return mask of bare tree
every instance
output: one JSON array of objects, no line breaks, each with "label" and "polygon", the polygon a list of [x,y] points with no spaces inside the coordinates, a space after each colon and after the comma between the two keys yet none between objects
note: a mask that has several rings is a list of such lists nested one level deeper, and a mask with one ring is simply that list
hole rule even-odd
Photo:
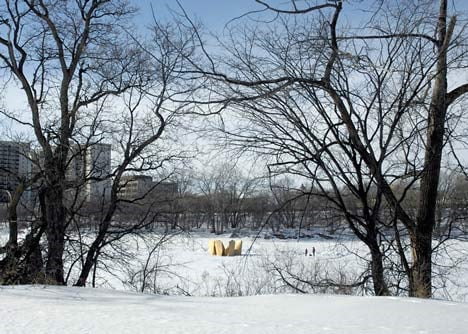
[{"label": "bare tree", "polygon": [[3,71],[14,78],[14,82],[22,88],[30,113],[27,121],[17,120],[30,126],[41,148],[43,157],[44,186],[40,191],[44,199],[44,221],[46,225],[47,243],[47,256],[45,273],[50,280],[59,284],[64,284],[63,262],[64,237],[68,219],[64,198],[67,163],[73,134],[81,116],[80,112],[92,104],[110,95],[117,95],[130,87],[142,85],[136,74],[142,65],[137,54],[127,42],[123,42],[120,35],[133,10],[125,1],[81,1],[75,2],[35,1],[7,1],[3,2],[0,9],[2,30],[0,55]]},{"label": "bare tree", "polygon": [[[120,199],[121,177],[126,173],[150,171],[158,168],[176,154],[165,147],[167,154],[157,155],[156,142],[160,142],[168,126],[182,109],[184,103],[169,103],[177,94],[187,93],[188,83],[180,78],[181,69],[191,50],[190,41],[191,35],[173,27],[157,24],[151,33],[152,43],[139,42],[131,21],[136,10],[126,0],[60,1],[4,0],[0,6],[0,56],[3,81],[13,86],[21,87],[29,110],[24,116],[2,110],[3,115],[20,124],[30,128],[39,146],[35,167],[39,182],[38,194],[41,216],[36,222],[47,238],[45,268],[37,267],[38,273],[44,272],[44,281],[64,285],[64,252],[69,229],[78,219],[86,200],[82,195],[85,187],[94,182],[105,182],[109,183],[107,199],[103,201],[98,219],[98,231],[94,239],[81,250],[82,268],[77,284],[83,286],[103,247],[148,223],[149,219],[140,224],[126,228],[116,235],[109,232]],[[95,162],[86,161],[88,150],[102,144],[114,144],[118,145],[115,167],[111,173],[97,173],[101,167],[83,168]],[[75,179],[69,177],[74,164],[80,166]],[[39,243],[42,233],[33,237]]]},{"label": "bare tree", "polygon": [[[148,46],[139,45],[149,57],[147,65],[151,68],[145,72],[150,82],[143,90],[131,88],[121,95],[126,100],[121,122],[124,126],[115,128],[115,140],[120,149],[119,163],[112,173],[112,186],[110,190],[110,199],[100,220],[96,237],[88,247],[78,280],[75,285],[84,286],[93,267],[96,263],[103,248],[116,241],[120,240],[127,235],[133,233],[153,224],[163,211],[161,200],[151,195],[161,182],[156,183],[138,198],[134,199],[127,199],[121,196],[121,190],[124,185],[122,178],[126,173],[153,172],[162,169],[164,164],[173,160],[182,159],[183,155],[179,149],[166,147],[162,136],[168,134],[170,129],[177,129],[177,117],[182,113],[187,104],[174,102],[182,99],[188,86],[180,70],[184,65],[185,58],[180,54],[181,49],[186,57],[192,50],[190,34],[182,34],[172,25],[156,24],[152,31],[152,37]],[[113,221],[114,216],[121,204],[130,203],[136,203],[143,200],[150,201],[150,205],[146,205],[142,218],[129,224],[125,223],[116,230]],[[171,47],[175,43],[179,45],[178,49]]]},{"label": "bare tree", "polygon": [[220,164],[216,164],[209,169],[205,169],[198,178],[198,184],[199,190],[202,194],[201,199],[205,204],[206,213],[210,222],[210,232],[218,234],[223,233],[227,227],[231,229],[240,229],[242,226],[242,220],[245,219],[245,209],[244,211],[245,200],[253,195],[259,179],[249,175],[249,176],[244,175],[236,164],[231,162],[225,162]]},{"label": "bare tree", "polygon": [[[260,6],[274,17],[255,17],[263,23],[251,29],[245,26],[231,30],[224,54],[218,58],[205,54],[208,63],[198,69],[213,80],[212,101],[221,103],[221,110],[229,106],[249,120],[231,127],[226,120],[221,123],[223,131],[243,145],[263,154],[270,154],[276,157],[275,167],[289,173],[312,179],[324,195],[333,191],[332,201],[343,211],[351,229],[369,246],[373,259],[375,294],[388,294],[384,280],[379,235],[382,228],[393,226],[401,264],[407,275],[409,296],[426,297],[432,296],[432,240],[435,223],[439,180],[443,149],[449,133],[444,132],[452,116],[451,109],[468,91],[468,83],[448,88],[449,73],[464,64],[464,24],[457,25],[457,17],[449,15],[448,1],[401,1],[389,3],[375,2],[369,15],[362,11],[365,23],[350,27],[345,24],[348,2],[330,1],[317,4],[291,2],[280,7],[267,1],[256,0]],[[402,204],[407,191],[397,194],[391,184],[403,178],[409,178],[408,187],[418,186],[418,204],[413,212]],[[350,210],[341,191],[343,185],[360,203],[358,210]],[[407,257],[402,244],[407,232],[410,241],[411,257]],[[393,218],[380,222],[384,206]],[[348,6],[359,10],[358,4]]]}]

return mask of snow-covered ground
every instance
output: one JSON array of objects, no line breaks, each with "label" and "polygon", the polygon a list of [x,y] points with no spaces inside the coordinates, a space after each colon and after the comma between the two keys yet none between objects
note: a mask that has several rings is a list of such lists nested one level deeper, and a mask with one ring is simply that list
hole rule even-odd
[{"label": "snow-covered ground", "polygon": [[[98,289],[87,288],[31,286],[0,287],[0,334],[31,333],[113,333],[289,333],[457,333],[467,333],[468,315],[468,242],[450,241],[435,258],[436,272],[445,274],[434,278],[438,287],[435,291],[436,298],[460,301],[465,303],[447,301],[404,298],[363,297],[321,294],[319,289],[309,295],[291,294],[292,289],[279,278],[277,269],[299,273],[308,279],[320,279],[327,275],[342,275],[343,283],[348,283],[357,277],[366,267],[366,261],[360,257],[367,251],[357,240],[345,239],[340,241],[317,238],[296,240],[254,239],[250,236],[243,236],[243,257],[213,257],[208,254],[207,247],[211,234],[178,235],[161,244],[159,234],[151,233],[145,240],[130,238],[118,249],[108,250],[107,255],[118,255],[115,259],[103,257],[96,275]],[[126,253],[128,262],[119,263],[118,252]],[[316,251],[315,256],[305,256],[305,248],[310,253],[313,246]],[[147,253],[158,244],[148,262]],[[164,296],[160,294],[177,294],[180,296]],[[139,291],[144,290],[144,294],[127,291]],[[142,271],[146,266],[145,279]],[[221,238],[225,243],[229,237]],[[244,296],[229,298],[225,296]]]},{"label": "snow-covered ground", "polygon": [[[156,234],[145,243],[128,240],[126,244],[130,253],[137,254],[131,260],[131,269],[126,262],[122,267],[116,260],[103,260],[99,266],[97,286],[122,290],[141,290],[141,271],[145,266],[158,268],[155,272],[148,273],[145,291],[150,293],[157,286],[156,292],[166,294],[189,294],[193,296],[237,296],[294,292],[282,280],[276,280],[273,265],[291,266],[295,272],[309,275],[320,272],[332,275],[346,272],[347,280],[357,277],[368,264],[356,255],[366,251],[361,244],[355,241],[337,242],[333,240],[316,239],[284,240],[243,237],[243,255],[239,257],[213,257],[208,254],[208,241],[213,238],[218,238],[226,244],[231,238],[215,236],[209,234],[179,235],[160,245],[158,251],[153,253],[151,261],[147,262],[148,249],[160,241]],[[315,257],[310,254],[313,246],[316,251]],[[106,274],[105,269],[110,269],[114,275]],[[304,256],[307,247],[309,256]]]},{"label": "snow-covered ground", "polygon": [[319,295],[272,295],[226,298],[169,296],[148,295],[102,289],[63,287],[19,286],[17,287],[0,287],[0,333],[11,334],[55,334],[91,333],[95,334],[110,333],[114,334],[125,333],[191,333],[195,334],[224,333],[276,333],[344,333],[348,334],[359,333],[391,333],[406,334],[425,333],[466,334],[468,326],[468,304],[433,300]]},{"label": "snow-covered ground", "polygon": [[[106,249],[101,256],[96,273],[96,287],[161,294],[200,296],[241,296],[265,294],[280,294],[297,292],[279,275],[285,272],[302,279],[317,282],[331,280],[346,285],[360,280],[361,274],[368,268],[366,247],[360,242],[348,236],[337,241],[319,237],[317,232],[313,238],[296,240],[292,239],[284,240],[259,238],[255,240],[253,235],[244,235],[238,238],[243,241],[243,257],[210,257],[207,250],[209,239],[218,237],[225,243],[230,239],[228,234],[217,236],[207,233],[185,233],[174,236],[161,243],[162,235],[155,232],[148,232],[143,239],[129,236],[119,247]],[[439,299],[463,302],[468,302],[468,241],[452,240],[440,247],[434,257],[434,297]],[[371,285],[349,291],[335,290],[331,288],[314,288],[304,282],[296,287],[310,293],[370,294]],[[75,267],[71,270],[69,284],[72,285],[79,271],[76,253],[65,259],[67,264],[75,263]],[[0,242],[6,240],[8,234],[6,228],[0,228]],[[313,246],[316,251],[316,256],[304,256],[305,248],[310,253]],[[157,245],[150,259],[147,254]],[[294,279],[288,283],[297,284]]]},{"label": "snow-covered ground", "polygon": [[[122,267],[114,260],[105,261],[99,265],[97,286],[125,290],[152,292],[167,294],[188,294],[192,296],[239,296],[263,294],[291,293],[295,291],[279,277],[279,270],[291,273],[291,277],[295,275],[308,280],[323,281],[331,279],[340,283],[347,284],[358,281],[360,276],[368,267],[366,246],[354,239],[332,240],[316,238],[296,240],[258,239],[254,242],[254,237],[243,237],[243,257],[213,257],[208,255],[207,248],[209,239],[215,237],[209,234],[179,235],[159,246],[158,251],[153,253],[151,261],[147,262],[148,249],[159,242],[159,237],[155,234],[148,239],[146,244],[132,240],[127,241],[129,252],[136,255],[131,260],[131,269],[126,262]],[[434,293],[436,298],[464,302],[468,302],[468,242],[458,241],[450,241],[445,244],[434,258]],[[333,289],[312,289],[306,283],[298,286],[309,292],[327,292],[350,293],[349,291],[333,291]],[[153,272],[147,271],[145,286],[141,282],[142,268],[158,268]],[[316,256],[305,256],[305,248],[310,253],[313,246],[316,251]],[[226,244],[229,237],[218,237]],[[366,294],[366,291],[352,291],[352,293]],[[107,274],[104,269],[110,269],[114,275]]]}]

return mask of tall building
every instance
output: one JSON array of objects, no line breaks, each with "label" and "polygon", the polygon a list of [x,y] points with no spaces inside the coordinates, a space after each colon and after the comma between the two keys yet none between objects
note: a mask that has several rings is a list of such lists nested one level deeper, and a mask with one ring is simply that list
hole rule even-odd
[{"label": "tall building", "polygon": [[[29,157],[30,151],[30,145],[26,143],[6,141],[0,141],[0,202],[9,202],[9,197],[19,184],[19,178],[29,177],[31,171],[32,164]],[[25,193],[23,198],[28,199],[30,193]]]},{"label": "tall building", "polygon": [[88,148],[86,152],[86,159],[85,170],[88,180],[85,188],[87,201],[92,201],[107,200],[110,198],[110,194],[112,183],[110,176],[111,172],[111,144],[95,144]]},{"label": "tall building", "polygon": [[70,158],[67,170],[66,176],[71,186],[83,186],[78,188],[85,200],[89,202],[106,200],[110,198],[110,193],[112,182],[110,177],[111,171],[111,144],[94,144],[89,146],[83,147],[76,145],[70,148]]}]

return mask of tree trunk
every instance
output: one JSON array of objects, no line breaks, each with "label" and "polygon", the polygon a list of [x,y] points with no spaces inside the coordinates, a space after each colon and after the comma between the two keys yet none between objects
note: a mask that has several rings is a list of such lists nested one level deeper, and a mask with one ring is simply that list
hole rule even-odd
[{"label": "tree trunk", "polygon": [[9,239],[6,248],[6,254],[4,258],[0,263],[0,280],[1,284],[28,284],[35,283],[40,278],[40,274],[43,268],[42,256],[40,246],[40,240],[44,230],[41,226],[32,225],[31,230],[26,236],[22,244],[18,245],[17,207],[25,188],[23,183],[20,183],[11,197],[8,205]]},{"label": "tree trunk", "polygon": [[48,244],[46,268],[46,275],[49,283],[62,285],[65,284],[64,276],[63,257],[65,242],[66,214],[66,209],[63,203],[63,187],[59,186],[50,186],[45,191],[44,197],[45,201],[45,213],[44,213],[46,224],[47,244]]},{"label": "tree trunk", "polygon": [[375,242],[368,245],[371,253],[371,271],[373,283],[374,292],[376,296],[389,296],[390,294],[388,287],[385,281],[384,275],[383,258],[382,253],[377,243]]},{"label": "tree trunk", "polygon": [[[91,245],[87,253],[86,258],[79,276],[77,282],[73,285],[78,286],[86,286],[86,282],[91,271],[95,265],[104,242],[114,214],[117,208],[117,195],[118,189],[117,185],[121,182],[120,181],[121,174],[114,179],[114,183],[111,195],[111,201],[108,209],[104,218],[99,227],[98,233],[95,239]],[[95,278],[92,279],[95,281]]]},{"label": "tree trunk", "polygon": [[44,233],[45,229],[43,222],[39,222],[39,225],[33,224],[31,231],[26,237],[22,248],[25,253],[24,258],[24,268],[20,280],[21,284],[28,284],[41,282],[43,277],[43,271],[44,265],[41,248],[40,241]]},{"label": "tree trunk", "polygon": [[424,169],[421,179],[420,192],[416,222],[416,235],[411,236],[411,245],[413,256],[413,264],[411,270],[411,276],[414,286],[410,288],[410,296],[428,298],[432,297],[432,285],[431,281],[432,273],[432,235],[434,230],[442,154],[444,143],[444,138],[447,109],[447,50],[453,29],[454,21],[447,28],[447,0],[441,0],[438,24],[438,37],[439,45],[438,50],[437,73],[434,80],[431,102],[428,115]]},{"label": "tree trunk", "polygon": [[85,262],[84,263],[78,279],[74,285],[74,286],[78,286],[82,287],[86,286],[87,279],[91,271],[97,260],[98,248],[99,245],[94,242],[93,243],[88,251]]},{"label": "tree trunk", "polygon": [[409,289],[409,297],[432,298],[432,235],[433,234],[419,231],[415,237],[412,237],[412,248],[413,264],[411,268],[411,275]]}]

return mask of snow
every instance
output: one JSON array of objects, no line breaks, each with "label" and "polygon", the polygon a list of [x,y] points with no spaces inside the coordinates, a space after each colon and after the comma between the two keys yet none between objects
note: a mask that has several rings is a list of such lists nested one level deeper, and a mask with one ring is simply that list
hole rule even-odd
[{"label": "snow", "polygon": [[[214,235],[199,234],[188,237],[179,235],[162,245],[160,253],[155,253],[152,264],[156,263],[160,268],[156,274],[157,283],[160,293],[176,294],[183,291],[193,296],[233,296],[259,294],[271,294],[293,292],[282,281],[272,279],[271,263],[293,262],[294,267],[307,274],[315,270],[325,273],[338,275],[340,271],[345,270],[347,275],[350,279],[360,274],[367,263],[355,254],[366,250],[361,244],[355,241],[342,242],[338,244],[335,240],[305,239],[300,241],[294,240],[256,239],[249,237],[243,237],[243,256],[237,257],[223,257],[209,256],[207,250],[208,242]],[[129,282],[132,275],[146,265],[147,246],[140,243],[136,246],[131,239],[126,244],[130,252],[135,255],[131,260],[132,267],[130,271],[126,262],[122,268],[112,259],[99,267],[98,274],[98,286],[123,290],[139,290],[140,286],[131,286]],[[304,256],[305,247],[311,250],[313,246],[316,250],[316,256]],[[102,269],[111,267],[114,275],[110,275]],[[217,237],[226,244],[230,238]],[[160,240],[155,236],[153,242],[156,243]]]},{"label": "snow", "polygon": [[[158,291],[152,291],[150,283],[145,291],[169,294],[178,294],[187,293],[193,296],[243,296],[247,295],[289,293],[293,292],[272,270],[273,265],[290,266],[290,270],[302,277],[332,278],[338,281],[345,277],[348,283],[359,280],[362,273],[367,267],[368,251],[364,244],[352,238],[341,240],[327,240],[315,238],[296,240],[256,239],[246,236],[242,237],[243,243],[243,257],[217,257],[209,256],[207,251],[208,241],[214,237],[226,243],[229,238],[200,233],[188,236],[183,234],[176,236],[163,244],[152,262],[160,267],[149,280],[157,281]],[[444,248],[439,249],[439,255],[434,258],[434,296],[439,299],[468,302],[468,242],[453,240],[444,244]],[[141,269],[146,263],[147,246],[140,242],[137,247],[133,240],[126,240],[129,251],[135,256],[130,260],[132,268],[128,269],[128,261],[121,267],[112,259],[106,262],[105,268],[113,269],[113,276],[105,272],[103,264],[99,266],[97,286],[122,290],[140,291],[141,284],[130,284],[132,274]],[[313,246],[316,250],[316,256],[304,256],[305,247],[310,250]],[[157,244],[159,237],[153,233],[150,241]],[[319,290],[314,292],[332,292]],[[365,293],[357,290],[358,294]]]},{"label": "snow", "polygon": [[[291,290],[268,269],[272,263],[290,265],[294,271],[310,276],[319,273],[344,273],[350,279],[359,274],[367,264],[360,256],[366,252],[365,246],[353,239],[329,240],[318,238],[294,240],[257,239],[252,245],[252,236],[243,236],[243,257],[212,257],[207,254],[208,240],[214,236],[207,234],[178,235],[162,245],[153,260],[159,269],[151,276],[144,294],[131,292],[142,289],[137,280],[133,285],[129,280],[145,263],[148,250],[159,241],[159,235],[149,234],[146,242],[129,239],[124,242],[128,252],[133,256],[130,269],[109,259],[106,265],[112,274],[99,267],[97,289],[47,286],[0,286],[0,334],[31,333],[112,333],[205,333],[348,333],[467,333],[468,323],[468,242],[454,241],[446,244],[435,260],[435,271],[447,270],[445,282],[436,277],[435,297],[459,301],[423,300],[407,298],[350,296],[318,294],[290,294]],[[304,256],[304,250],[315,246],[316,256]],[[150,292],[173,294],[173,296],[164,296]],[[158,286],[157,290],[151,289],[151,282]],[[193,296],[174,296],[186,293]],[[230,238],[220,238],[225,242]]]},{"label": "snow", "polygon": [[362,297],[319,295],[270,295],[226,298],[206,297],[163,296],[142,294],[102,289],[42,286],[9,286],[0,288],[0,333],[16,334],[23,333],[33,334],[38,333],[92,333],[96,334],[109,333],[194,333],[289,333],[412,333],[465,333],[468,326],[468,304],[433,300],[387,297]]},{"label": "snow", "polygon": [[[130,291],[141,291],[143,287],[146,293],[171,294],[188,294],[194,296],[241,296],[263,294],[291,293],[295,291],[284,284],[272,269],[272,265],[288,265],[293,272],[301,277],[313,277],[319,279],[331,278],[338,281],[345,277],[348,283],[359,280],[362,274],[367,268],[368,251],[364,244],[351,237],[335,235],[333,240],[321,238],[315,233],[313,238],[281,240],[277,239],[253,238],[254,234],[245,234],[235,239],[243,239],[243,257],[217,257],[209,256],[207,251],[208,241],[213,238],[219,238],[225,243],[231,239],[227,233],[221,236],[201,232],[177,234],[160,245],[160,249],[154,253],[149,266],[157,269],[149,275],[145,288],[141,283],[141,270],[146,265],[148,252],[153,246],[159,243],[163,234],[153,231],[145,234],[143,242],[141,238],[127,237],[119,247],[124,248],[128,254],[124,260],[120,261],[120,254],[113,254],[113,249],[105,248],[105,254],[114,256],[105,258],[103,253],[98,264],[96,285],[99,287]],[[439,299],[468,302],[468,242],[461,240],[446,241],[434,256],[434,297]],[[75,263],[75,267],[71,271],[69,285],[72,285],[79,273],[79,263],[73,258],[67,257],[66,264]],[[316,256],[304,256],[304,249],[316,248]],[[0,239],[5,239],[9,236],[6,228],[0,228]],[[310,292],[331,293],[333,289],[317,289],[313,291],[305,289]],[[360,295],[370,292],[359,290],[351,292]],[[370,282],[367,288],[371,289]]]}]

